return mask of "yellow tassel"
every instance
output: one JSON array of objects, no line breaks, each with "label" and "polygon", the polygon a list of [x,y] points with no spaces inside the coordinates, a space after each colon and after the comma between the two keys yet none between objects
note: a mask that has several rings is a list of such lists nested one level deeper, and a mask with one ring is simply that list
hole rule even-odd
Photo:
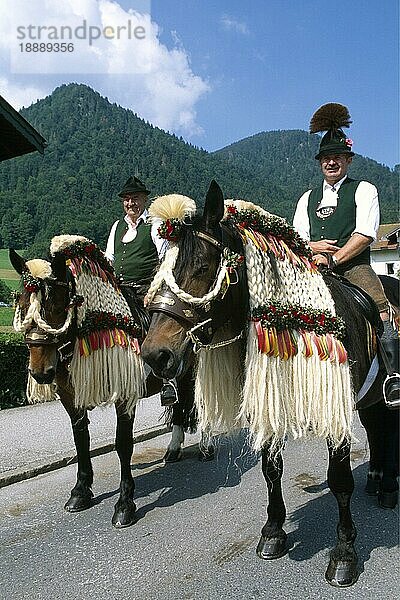
[{"label": "yellow tassel", "polygon": [[251,230],[243,229],[243,231],[246,237],[252,241],[255,246],[259,249],[260,249],[260,246],[252,231]]},{"label": "yellow tassel", "polygon": [[326,360],[329,358],[329,354],[326,340],[324,335],[318,335],[314,333],[316,332],[311,332],[311,336],[314,343],[317,349],[320,360]]},{"label": "yellow tassel", "polygon": [[86,338],[82,338],[81,341],[81,355],[88,357],[90,354],[90,350],[88,342]]},{"label": "yellow tassel", "polygon": [[276,329],[275,327],[270,327],[267,331],[269,338],[270,347],[270,351],[268,354],[275,357],[279,356],[279,351],[277,334]]},{"label": "yellow tassel", "polygon": [[300,333],[302,337],[304,344],[304,348],[303,353],[306,358],[308,358],[312,356],[313,355],[313,351],[312,347],[311,338],[310,334],[304,330],[300,330]]}]

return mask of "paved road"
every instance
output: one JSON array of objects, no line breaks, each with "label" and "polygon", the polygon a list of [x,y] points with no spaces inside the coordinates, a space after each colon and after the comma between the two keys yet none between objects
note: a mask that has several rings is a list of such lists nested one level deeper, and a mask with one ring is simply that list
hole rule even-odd
[{"label": "paved road", "polygon": [[[75,458],[75,449],[70,422],[66,412],[59,401],[45,403],[0,411],[0,487],[71,463]],[[116,419],[114,407],[101,407],[89,412],[91,443],[91,448],[98,453],[110,450],[114,442],[116,426]],[[141,400],[137,409],[134,428],[135,437],[140,439],[153,436],[166,431],[159,395]]]},{"label": "paved road", "polygon": [[353,503],[354,518],[358,529],[357,545],[362,572],[356,586],[343,590],[335,590],[325,583],[323,576],[335,531],[336,507],[325,485],[326,451],[323,443],[290,442],[286,450],[284,485],[288,512],[287,529],[292,546],[290,554],[277,561],[267,562],[257,558],[255,550],[265,513],[265,492],[259,464],[241,441],[222,441],[214,463],[199,463],[196,459],[196,436],[188,436],[183,462],[165,466],[161,459],[168,437],[162,436],[137,445],[133,459],[139,522],[124,530],[113,530],[110,521],[117,494],[118,468],[115,453],[94,458],[96,505],[89,510],[73,515],[63,512],[62,506],[74,481],[75,465],[0,489],[1,600],[89,600],[215,600],[304,599],[389,600],[397,598],[399,580],[398,531],[398,512],[379,509],[374,498],[366,497],[362,490],[366,474],[365,441],[362,432],[353,452],[353,464],[356,486]]}]

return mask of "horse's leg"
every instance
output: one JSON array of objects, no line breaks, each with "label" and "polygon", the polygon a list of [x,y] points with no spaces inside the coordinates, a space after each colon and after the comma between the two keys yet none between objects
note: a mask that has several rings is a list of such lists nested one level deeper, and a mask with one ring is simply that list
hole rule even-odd
[{"label": "horse's leg", "polygon": [[382,408],[385,426],[385,435],[383,436],[384,444],[384,451],[383,472],[381,486],[378,495],[378,499],[379,505],[383,508],[394,509],[398,503],[399,487],[398,481],[399,469],[399,410],[391,410],[382,402]]},{"label": "horse's leg", "polygon": [[[197,417],[194,405],[194,382],[192,368],[185,375],[185,376],[177,382],[178,396],[179,401],[171,406],[172,414],[172,432],[171,439],[164,457],[164,462],[177,462],[183,457],[182,447],[184,442],[185,430],[193,431],[194,432],[197,426]],[[201,440],[199,444],[199,460],[205,461],[213,459],[215,450],[212,437],[206,433],[202,433]]]},{"label": "horse's leg", "polygon": [[356,529],[351,517],[350,506],[351,497],[354,489],[354,482],[350,462],[350,444],[346,441],[335,451],[328,442],[329,457],[328,478],[328,484],[338,503],[339,515],[339,522],[337,528],[337,543],[330,555],[330,561],[325,576],[326,580],[332,585],[338,587],[347,587],[354,584],[358,579],[357,562],[357,555],[354,548],[354,543],[356,536]]},{"label": "horse's leg", "polygon": [[271,454],[269,445],[265,445],[262,450],[262,471],[266,482],[268,493],[267,520],[261,531],[261,537],[257,547],[257,553],[260,558],[268,560],[279,558],[288,553],[287,535],[282,527],[286,517],[286,510],[282,493],[281,481],[283,472],[283,466],[282,445],[278,450]]},{"label": "horse's leg", "polygon": [[164,458],[164,462],[175,462],[180,461],[183,455],[182,448],[184,441],[185,433],[185,426],[188,427],[188,412],[193,409],[194,389],[194,384],[192,380],[192,371],[190,370],[181,380],[177,381],[178,398],[178,402],[172,405],[170,409],[172,412],[172,434]]},{"label": "horse's leg", "polygon": [[184,442],[183,413],[183,406],[181,402],[181,395],[178,384],[178,393],[179,401],[167,409],[172,411],[172,431],[171,438],[163,458],[164,462],[175,462],[180,461],[183,455],[182,448]]},{"label": "horse's leg", "polygon": [[120,480],[120,495],[115,507],[112,523],[116,528],[123,528],[132,525],[135,521],[136,506],[134,502],[134,490],[135,486],[131,468],[131,461],[133,450],[133,425],[135,414],[135,408],[132,415],[128,415],[123,404],[116,404],[117,424],[115,446],[120,462],[121,477]]},{"label": "horse's leg", "polygon": [[369,469],[365,491],[370,495],[378,494],[379,506],[394,509],[398,501],[398,484],[397,477],[399,473],[398,455],[399,441],[399,415],[398,411],[388,409],[382,400],[380,402],[359,411],[360,420],[366,430],[370,452]]},{"label": "horse's leg", "polygon": [[77,470],[77,480],[75,485],[71,492],[70,497],[64,506],[65,510],[69,512],[77,512],[89,508],[92,503],[93,493],[91,489],[93,481],[93,471],[90,456],[90,438],[88,426],[89,420],[85,409],[75,407],[72,393],[63,389],[59,388],[60,400],[65,409],[70,417],[77,456],[78,469]]}]

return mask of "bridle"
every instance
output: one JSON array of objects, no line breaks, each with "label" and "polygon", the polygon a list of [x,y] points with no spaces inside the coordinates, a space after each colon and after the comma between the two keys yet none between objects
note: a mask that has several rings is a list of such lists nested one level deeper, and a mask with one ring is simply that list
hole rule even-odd
[{"label": "bridle", "polygon": [[[41,346],[55,346],[61,361],[64,362],[70,359],[73,353],[73,329],[76,323],[76,313],[77,307],[84,299],[75,294],[74,279],[72,277],[65,282],[54,279],[36,279],[36,289],[30,293],[28,311],[23,319],[21,305],[17,304],[14,317],[13,325],[15,330],[24,334],[24,340],[28,347]],[[45,319],[43,315],[44,311],[42,304],[43,296],[47,295],[47,288],[53,286],[68,288],[68,303],[65,309],[66,313],[65,321],[52,327]]]},{"label": "bridle", "polygon": [[222,311],[217,309],[222,308],[222,301],[230,287],[239,283],[239,276],[237,268],[229,267],[226,252],[227,246],[211,235],[202,231],[193,231],[195,236],[216,248],[220,254],[220,263],[213,282],[205,295],[201,297],[195,297],[181,289],[176,283],[173,271],[179,251],[178,245],[168,249],[165,258],[155,279],[149,291],[147,307],[150,313],[163,313],[178,321],[190,326],[186,333],[186,339],[192,343],[194,354],[203,350],[209,350],[226,346],[235,342],[242,338],[244,331],[242,330],[236,335],[227,339],[212,343],[211,340],[217,330],[228,322],[222,318]]}]

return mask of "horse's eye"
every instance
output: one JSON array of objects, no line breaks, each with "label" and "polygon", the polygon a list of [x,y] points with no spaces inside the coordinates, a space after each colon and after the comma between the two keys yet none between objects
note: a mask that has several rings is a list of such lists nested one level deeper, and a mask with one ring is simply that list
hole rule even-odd
[{"label": "horse's eye", "polygon": [[205,263],[196,268],[194,275],[196,276],[200,276],[205,274],[207,273],[209,269],[209,265]]}]

